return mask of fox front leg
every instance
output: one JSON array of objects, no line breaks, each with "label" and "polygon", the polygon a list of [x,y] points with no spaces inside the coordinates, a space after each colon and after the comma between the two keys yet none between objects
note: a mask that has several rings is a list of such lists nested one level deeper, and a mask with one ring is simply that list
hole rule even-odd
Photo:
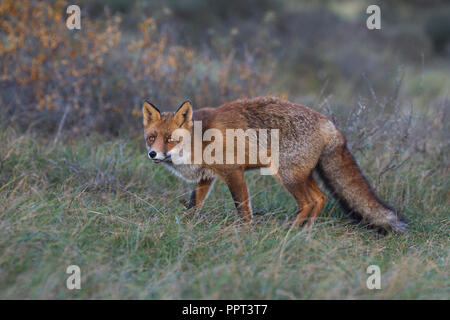
[{"label": "fox front leg", "polygon": [[252,211],[250,203],[250,199],[244,176],[244,170],[234,170],[223,176],[223,180],[227,185],[229,189],[233,199],[236,207],[238,211],[244,218],[246,222],[250,222],[252,218]]},{"label": "fox front leg", "polygon": [[182,202],[188,210],[190,209],[194,209],[194,211],[198,211],[203,205],[204,202],[208,196],[211,190],[215,180],[211,179],[212,180],[200,180],[195,187],[191,194],[190,200],[185,202],[185,203]]}]

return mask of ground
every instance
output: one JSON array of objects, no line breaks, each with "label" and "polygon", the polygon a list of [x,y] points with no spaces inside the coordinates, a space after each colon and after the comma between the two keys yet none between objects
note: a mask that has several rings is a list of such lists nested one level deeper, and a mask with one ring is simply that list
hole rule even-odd
[{"label": "ground", "polygon": [[[217,183],[203,210],[197,215],[187,215],[178,200],[188,197],[190,187],[147,159],[141,139],[110,139],[95,136],[77,139],[66,138],[54,143],[53,139],[40,138],[30,133],[20,134],[12,130],[1,132],[0,161],[0,298],[65,299],[73,298],[170,299],[449,299],[448,194],[445,175],[433,169],[431,163],[419,168],[404,167],[395,173],[387,173],[375,188],[380,197],[393,205],[400,205],[410,220],[410,230],[407,234],[382,236],[351,221],[338,207],[331,197],[313,229],[290,229],[295,213],[295,204],[288,193],[271,177],[264,177],[255,172],[246,175],[254,207],[268,212],[263,216],[256,217],[251,225],[246,225],[234,211],[231,196],[222,182]],[[66,267],[77,264],[81,270],[81,290],[67,290],[66,285]],[[379,265],[381,272],[381,290],[369,290],[366,285],[368,265]],[[358,159],[370,181],[375,177],[368,160]]]}]

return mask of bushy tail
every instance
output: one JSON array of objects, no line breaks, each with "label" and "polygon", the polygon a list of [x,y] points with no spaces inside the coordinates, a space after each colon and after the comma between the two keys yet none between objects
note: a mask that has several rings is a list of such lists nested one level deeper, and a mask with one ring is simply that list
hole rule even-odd
[{"label": "bushy tail", "polygon": [[347,148],[346,143],[333,147],[328,146],[319,159],[317,170],[319,174],[327,186],[334,192],[342,206],[351,212],[361,217],[363,222],[382,229],[390,229],[396,232],[405,232],[408,227],[405,217],[399,212],[385,204],[375,195],[367,181],[360,171],[352,155]]}]

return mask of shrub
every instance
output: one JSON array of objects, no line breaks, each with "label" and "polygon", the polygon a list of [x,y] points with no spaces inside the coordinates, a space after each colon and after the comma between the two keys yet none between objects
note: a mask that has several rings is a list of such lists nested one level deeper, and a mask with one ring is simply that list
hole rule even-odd
[{"label": "shrub", "polygon": [[154,19],[148,18],[139,24],[140,34],[135,37],[122,37],[120,27],[121,18],[105,12],[105,19],[82,19],[82,29],[78,31],[67,30],[65,22],[65,13],[68,3],[62,0],[47,2],[32,1],[23,3],[7,0],[0,4],[0,46],[1,72],[0,85],[2,89],[0,95],[4,118],[26,128],[32,125],[50,132],[68,130],[74,133],[92,129],[116,134],[121,130],[140,132],[140,109],[142,101],[147,98],[164,109],[177,107],[182,100],[191,99],[195,106],[215,106],[230,99],[261,93],[271,79],[271,72],[260,72],[260,67],[249,53],[238,59],[232,50],[220,52],[215,59],[205,50],[198,52],[187,46],[181,46],[169,37],[167,31],[157,25]]}]

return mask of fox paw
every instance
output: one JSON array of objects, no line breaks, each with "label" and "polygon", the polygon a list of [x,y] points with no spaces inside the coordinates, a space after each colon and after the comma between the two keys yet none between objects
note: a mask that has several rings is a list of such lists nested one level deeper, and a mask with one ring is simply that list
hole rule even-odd
[{"label": "fox paw", "polygon": [[185,199],[181,199],[180,198],[179,203],[183,205],[185,209],[189,209],[189,201]]},{"label": "fox paw", "polygon": [[258,216],[263,215],[267,213],[265,210],[261,209],[259,210],[254,210],[252,213],[253,215]]}]

